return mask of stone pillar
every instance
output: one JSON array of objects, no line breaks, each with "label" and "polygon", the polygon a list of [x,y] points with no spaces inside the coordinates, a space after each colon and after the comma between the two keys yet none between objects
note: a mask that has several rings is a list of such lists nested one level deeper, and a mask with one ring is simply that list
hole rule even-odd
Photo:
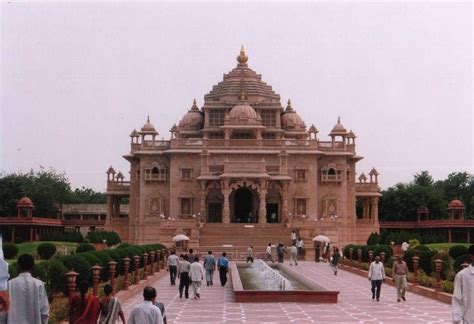
[{"label": "stone pillar", "polygon": [[350,265],[352,268],[353,264],[353,248],[350,248],[349,251]]},{"label": "stone pillar", "polygon": [[115,290],[115,280],[116,268],[117,262],[116,262],[112,260],[108,262],[109,268],[109,280],[113,290],[113,293]]},{"label": "stone pillar", "polygon": [[441,272],[442,268],[443,260],[439,259],[435,259],[437,260],[434,260],[435,266],[436,275],[436,279],[435,290],[437,291],[441,291]]},{"label": "stone pillar", "polygon": [[373,199],[372,214],[372,219],[377,220],[378,220],[378,207],[379,199],[378,197],[374,197]]},{"label": "stone pillar", "polygon": [[155,272],[155,265],[154,267],[155,259],[155,253],[154,251],[150,251],[149,256],[150,254],[150,272],[149,270],[150,275],[153,275]]},{"label": "stone pillar", "polygon": [[362,254],[362,250],[360,249],[357,250],[358,254],[358,270],[361,271]]},{"label": "stone pillar", "polygon": [[382,264],[383,263],[384,264],[385,263],[386,253],[382,251],[380,254]]},{"label": "stone pillar", "polygon": [[289,210],[288,209],[288,183],[285,181],[283,181],[282,186],[282,193],[281,191],[282,197],[282,209],[281,222],[283,222],[283,219],[287,217],[288,217]]},{"label": "stone pillar", "polygon": [[199,193],[200,199],[200,214],[204,219],[205,220],[207,219],[206,214],[207,216],[206,209],[206,181],[201,181],[200,184],[200,195]]},{"label": "stone pillar", "polygon": [[92,274],[93,288],[93,295],[96,296],[97,296],[98,292],[98,285],[100,277],[100,272],[102,268],[98,265],[94,265],[96,266],[91,267]]},{"label": "stone pillar", "polygon": [[68,292],[69,302],[70,302],[73,295],[75,291],[76,287],[76,279],[79,274],[73,270],[71,270],[64,275],[66,275],[68,284],[67,283],[68,288]]},{"label": "stone pillar", "polygon": [[267,184],[267,180],[262,179],[260,182],[259,199],[259,208],[258,215],[259,217],[258,222],[262,224],[267,222],[266,221],[266,204]]},{"label": "stone pillar", "polygon": [[229,181],[227,180],[223,180],[221,185],[222,187],[222,193],[224,198],[223,209],[223,215],[222,222],[225,223],[230,223],[230,206],[229,202],[230,194]]},{"label": "stone pillar", "polygon": [[148,262],[148,253],[145,252],[143,255],[143,264],[144,262],[143,271],[143,279],[145,280],[147,279],[148,271],[147,273],[148,266],[147,268]]},{"label": "stone pillar", "polygon": [[156,258],[157,268],[157,272],[160,272],[160,254],[161,254],[159,250],[154,251],[156,252]]},{"label": "stone pillar", "polygon": [[128,290],[129,284],[129,268],[131,259],[127,257],[125,257],[124,259],[123,257],[124,269],[124,290]]},{"label": "stone pillar", "polygon": [[368,251],[369,261],[370,262],[374,261],[373,260],[373,252],[374,251],[370,250]]},{"label": "stone pillar", "polygon": [[412,258],[413,262],[414,274],[414,280],[413,285],[417,285],[418,283],[418,273],[419,261],[419,257],[417,256],[413,256]]},{"label": "stone pillar", "polygon": [[138,283],[140,279],[139,278],[139,258],[141,258],[137,255],[136,254],[133,258],[134,262],[134,283],[136,284]]}]

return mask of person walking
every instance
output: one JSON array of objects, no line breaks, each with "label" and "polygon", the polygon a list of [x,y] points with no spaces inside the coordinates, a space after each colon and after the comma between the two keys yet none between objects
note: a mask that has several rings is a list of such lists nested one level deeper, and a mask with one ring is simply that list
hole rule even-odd
[{"label": "person walking", "polygon": [[170,281],[171,285],[175,285],[176,278],[177,274],[177,269],[179,262],[179,257],[176,255],[174,249],[173,251],[172,249],[171,254],[168,258],[167,263],[167,270],[169,271],[170,277]]},{"label": "person walking", "polygon": [[117,297],[112,297],[113,288],[111,284],[106,284],[103,289],[105,296],[100,299],[101,310],[99,324],[116,324],[119,316],[123,324],[126,323],[124,314],[121,308],[121,304]]},{"label": "person walking", "polygon": [[298,265],[297,260],[297,256],[298,252],[295,242],[290,248],[290,266],[292,266],[294,260],[295,265]]},{"label": "person walking", "polygon": [[163,316],[159,308],[155,304],[157,293],[155,288],[148,286],[145,287],[143,292],[144,302],[134,307],[129,315],[128,324],[164,324],[163,320]]},{"label": "person walking", "polygon": [[89,286],[88,281],[84,280],[78,284],[78,289],[79,293],[76,293],[71,299],[69,305],[69,323],[74,324],[88,324],[97,323],[100,314],[101,308],[101,304],[98,298],[92,294],[88,294]]},{"label": "person walking", "polygon": [[299,237],[296,243],[296,245],[298,252],[298,256],[303,258],[304,261],[304,255],[305,251],[304,246],[304,241]]},{"label": "person walking", "polygon": [[285,247],[282,243],[278,243],[277,251],[278,261],[280,263],[284,263],[284,253],[287,253],[287,251]]},{"label": "person walking", "polygon": [[19,270],[19,276],[13,279],[8,282],[9,310],[6,315],[6,323],[10,324],[25,323],[48,323],[49,314],[50,308],[45,288],[43,282],[32,277],[31,273],[34,267],[34,258],[29,254],[23,254],[17,259],[17,263]]},{"label": "person walking", "polygon": [[474,252],[474,245],[471,245],[468,250],[470,263],[468,267],[458,272],[455,277],[454,284],[454,288],[452,300],[452,309],[453,323],[457,324],[468,323],[474,323]]},{"label": "person walking", "polygon": [[333,268],[334,274],[335,275],[337,275],[338,266],[339,258],[340,258],[339,249],[336,247],[333,248],[333,253],[332,258],[330,262],[331,267]]},{"label": "person walking", "polygon": [[185,298],[189,298],[189,291],[190,277],[189,279],[190,264],[188,260],[188,255],[184,255],[183,257],[183,261],[180,262],[178,266],[178,278],[180,279],[179,286],[179,297],[182,298],[184,288]]},{"label": "person walking", "polygon": [[204,278],[204,271],[202,266],[200,263],[198,258],[196,258],[194,262],[190,264],[189,276],[192,284],[194,299],[200,298],[201,283]]},{"label": "person walking", "polygon": [[250,262],[252,263],[254,262],[253,253],[253,247],[251,244],[247,250],[246,261],[246,263]]},{"label": "person walking", "polygon": [[370,265],[368,274],[368,278],[371,283],[372,300],[376,298],[377,301],[381,300],[380,299],[380,294],[382,282],[385,280],[385,274],[384,267],[382,263],[379,256],[376,256],[374,261]]},{"label": "person walking", "polygon": [[189,249],[188,260],[191,264],[192,263],[198,258],[196,254],[195,255],[193,249]]},{"label": "person walking", "polygon": [[291,237],[292,244],[295,244],[296,242],[297,237],[296,232],[295,230],[292,230]]},{"label": "person walking", "polygon": [[268,247],[267,245],[265,256],[266,254],[266,259],[267,263],[269,261],[273,262],[272,254],[272,250],[271,243],[268,243]]},{"label": "person walking", "polygon": [[225,286],[226,282],[227,282],[228,262],[229,262],[226,256],[227,255],[226,252],[223,252],[221,257],[219,258],[217,266],[218,266],[219,274],[220,276],[221,286]]},{"label": "person walking", "polygon": [[396,255],[396,260],[393,264],[392,270],[393,280],[396,286],[397,294],[397,302],[400,302],[400,298],[401,299],[406,302],[405,294],[406,290],[407,282],[406,278],[408,271],[407,265],[405,261],[403,261],[401,255]]},{"label": "person walking", "polygon": [[207,286],[212,285],[213,285],[213,274],[215,270],[215,266],[216,262],[215,258],[212,253],[212,251],[208,251],[208,255],[205,256],[204,261],[204,268],[206,272],[206,280]]}]

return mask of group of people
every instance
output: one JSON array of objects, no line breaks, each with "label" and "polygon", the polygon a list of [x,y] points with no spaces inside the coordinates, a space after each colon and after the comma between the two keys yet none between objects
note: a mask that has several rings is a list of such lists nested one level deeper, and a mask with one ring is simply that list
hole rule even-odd
[{"label": "group of people", "polygon": [[[301,237],[297,237],[296,232],[293,230],[291,234],[291,239],[292,243],[290,247],[288,248],[283,244],[281,242],[277,242],[275,245],[276,260],[277,259],[279,264],[284,262],[284,257],[285,253],[289,255],[290,262],[290,266],[294,265],[292,264],[298,265],[297,261],[299,256],[304,256],[305,250],[304,246],[304,242]],[[265,252],[265,260],[268,262],[274,262],[272,244],[269,242]],[[247,260],[249,260],[249,254],[247,254]],[[253,249],[250,245],[249,250]],[[252,257],[252,263],[253,261],[253,255]]]},{"label": "group of people", "polygon": [[185,298],[189,298],[189,286],[192,286],[194,299],[201,299],[201,286],[202,280],[206,279],[207,286],[213,285],[213,280],[214,270],[218,269],[220,278],[221,286],[225,286],[227,280],[227,276],[229,263],[226,252],[222,252],[222,256],[217,259],[217,261],[211,250],[203,259],[203,264],[201,265],[198,255],[194,253],[193,249],[189,249],[189,254],[183,254],[178,257],[173,250],[167,260],[167,271],[169,271],[171,285],[176,285],[176,278],[180,279],[179,286],[179,297],[182,298],[184,293]]}]

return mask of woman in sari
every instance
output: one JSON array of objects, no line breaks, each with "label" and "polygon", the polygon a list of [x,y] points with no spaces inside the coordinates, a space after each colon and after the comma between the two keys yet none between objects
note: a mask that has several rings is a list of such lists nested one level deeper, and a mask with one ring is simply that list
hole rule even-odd
[{"label": "woman in sari", "polygon": [[121,304],[117,297],[112,297],[111,295],[113,291],[113,287],[109,284],[104,286],[104,292],[105,296],[100,300],[101,307],[100,320],[99,324],[116,324],[119,316],[123,324],[126,323],[124,314],[121,308]]},{"label": "woman in sari", "polygon": [[87,294],[88,289],[89,285],[87,281],[82,281],[78,286],[79,294],[75,294],[70,300],[69,315],[69,324],[96,324],[99,316],[100,310],[100,303],[99,299],[95,296],[91,294]]}]

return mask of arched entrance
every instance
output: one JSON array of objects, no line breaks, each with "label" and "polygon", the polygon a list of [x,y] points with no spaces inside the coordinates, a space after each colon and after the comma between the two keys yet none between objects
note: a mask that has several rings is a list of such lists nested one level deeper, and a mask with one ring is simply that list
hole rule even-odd
[{"label": "arched entrance", "polygon": [[239,223],[248,223],[255,222],[257,218],[256,215],[257,207],[255,195],[254,191],[246,187],[241,187],[232,193],[233,198],[232,200],[233,204],[232,222]]}]

